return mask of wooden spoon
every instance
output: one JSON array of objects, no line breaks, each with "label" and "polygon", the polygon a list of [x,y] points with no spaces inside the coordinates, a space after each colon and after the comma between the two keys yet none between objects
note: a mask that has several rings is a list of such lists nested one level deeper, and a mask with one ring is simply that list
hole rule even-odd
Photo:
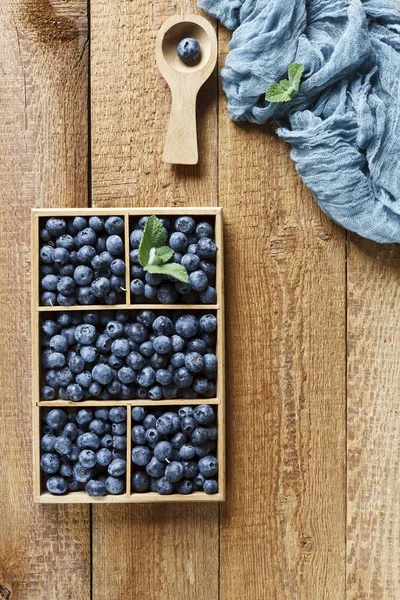
[{"label": "wooden spoon", "polygon": [[[217,57],[217,40],[215,32],[211,23],[201,16],[193,15],[175,16],[166,20],[158,32],[156,43],[156,60],[159,70],[171,89],[172,101],[168,130],[164,149],[163,160],[168,163],[179,164],[198,164],[198,153],[196,123],[196,100],[199,89],[211,74],[215,66]],[[192,65],[185,64],[177,55],[177,45],[182,39],[188,37],[194,38],[199,42],[201,54],[197,62]]]}]

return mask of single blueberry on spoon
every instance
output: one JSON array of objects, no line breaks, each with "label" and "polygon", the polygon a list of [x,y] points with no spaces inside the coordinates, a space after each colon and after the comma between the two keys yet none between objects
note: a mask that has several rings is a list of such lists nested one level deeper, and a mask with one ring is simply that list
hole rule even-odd
[{"label": "single blueberry on spoon", "polygon": [[197,61],[200,55],[200,46],[197,40],[193,38],[183,38],[179,43],[177,47],[177,53],[180,59],[187,64],[193,63]]}]

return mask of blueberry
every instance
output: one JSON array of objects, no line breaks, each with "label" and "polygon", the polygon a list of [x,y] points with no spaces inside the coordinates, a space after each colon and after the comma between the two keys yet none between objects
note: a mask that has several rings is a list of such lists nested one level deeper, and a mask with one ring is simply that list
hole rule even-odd
[{"label": "blueberry", "polygon": [[148,339],[148,332],[147,327],[139,323],[133,323],[128,325],[126,330],[129,338],[136,343],[140,344]]},{"label": "blueberry", "polygon": [[124,491],[125,485],[123,479],[119,479],[115,477],[111,476],[108,476],[105,482],[106,489],[109,493],[114,495],[122,493]]},{"label": "blueberry", "polygon": [[198,469],[197,462],[192,460],[190,461],[182,461],[183,471],[183,477],[188,479],[192,479],[196,477],[198,473]]},{"label": "blueberry", "polygon": [[217,299],[217,294],[215,288],[211,286],[207,286],[207,288],[199,292],[199,299],[201,303],[206,304],[215,304]]},{"label": "blueberry", "polygon": [[161,417],[157,419],[156,428],[158,432],[162,435],[168,435],[173,433],[174,428],[172,419],[168,416],[162,415]]},{"label": "blueberry", "polygon": [[192,384],[193,378],[191,374],[186,367],[180,367],[182,368],[178,368],[174,375],[174,381],[179,388],[183,388],[188,387]]},{"label": "blueberry", "polygon": [[60,476],[68,478],[72,476],[73,471],[72,470],[72,466],[69,464],[61,464],[59,472]]},{"label": "blueberry", "polygon": [[200,331],[206,333],[210,333],[214,332],[217,328],[217,320],[215,316],[211,314],[205,314],[200,317],[199,322],[200,327]]},{"label": "blueberry", "polygon": [[143,235],[143,231],[140,229],[136,229],[131,232],[130,237],[130,245],[132,249],[138,249]]},{"label": "blueberry", "polygon": [[173,454],[173,448],[171,444],[169,442],[165,441],[161,441],[156,444],[156,445],[154,449],[154,455],[159,461],[163,462],[167,459],[170,460]]},{"label": "blueberry", "polygon": [[118,259],[114,259],[110,266],[111,272],[115,275],[120,276],[124,276],[125,274],[125,263],[122,259],[116,258]]},{"label": "blueberry", "polygon": [[218,461],[215,457],[211,456],[207,456],[200,459],[198,463],[198,467],[201,474],[206,478],[210,478],[216,475],[218,471]]},{"label": "blueberry", "polygon": [[197,270],[192,272],[189,274],[189,283],[192,289],[196,291],[201,291],[205,289],[208,285],[208,279],[204,272],[201,270]]},{"label": "blueberry", "polygon": [[49,233],[53,236],[56,237],[61,235],[65,233],[67,229],[67,225],[64,219],[60,218],[52,217],[46,221],[46,228]]},{"label": "blueberry", "polygon": [[100,217],[96,216],[93,216],[89,218],[89,227],[94,231],[97,233],[104,230],[104,219]]},{"label": "blueberry", "polygon": [[150,462],[151,458],[151,453],[150,449],[144,446],[137,446],[132,449],[132,462],[139,466],[146,466]]},{"label": "blueberry", "polygon": [[204,238],[212,238],[213,234],[213,229],[211,225],[209,223],[205,222],[200,222],[196,227],[196,234],[199,239]]},{"label": "blueberry", "polygon": [[42,471],[48,474],[52,474],[56,473],[59,469],[60,465],[60,461],[56,454],[52,453],[44,453],[41,458],[40,464]]},{"label": "blueberry", "polygon": [[157,295],[157,287],[151,285],[147,283],[144,286],[144,294],[145,298],[150,299],[154,299]]},{"label": "blueberry", "polygon": [[47,229],[43,228],[45,229],[41,229],[40,232],[39,237],[40,235],[40,240],[45,243],[49,242],[52,238],[52,236],[50,232]]},{"label": "blueberry", "polygon": [[178,394],[178,388],[175,383],[173,383],[162,387],[163,397],[166,399],[172,399],[177,398]]},{"label": "blueberry", "polygon": [[87,482],[91,479],[93,472],[93,470],[89,468],[85,467],[79,462],[77,462],[73,467],[73,478],[81,483],[85,483]]},{"label": "blueberry", "polygon": [[76,441],[78,448],[82,449],[86,449],[97,450],[100,446],[100,439],[97,435],[92,432],[87,432],[78,436]]},{"label": "blueberry", "polygon": [[80,489],[80,482],[75,479],[72,477],[67,479],[67,487],[68,491],[76,491]]},{"label": "blueberry", "polygon": [[208,434],[206,429],[202,427],[197,427],[193,432],[191,438],[191,442],[196,445],[200,445],[205,443],[208,439]]},{"label": "blueberry", "polygon": [[190,273],[199,269],[200,261],[200,259],[196,254],[190,253],[186,254],[182,257],[181,265],[185,267],[188,272],[189,273]]},{"label": "blueberry", "polygon": [[56,379],[58,386],[66,387],[72,383],[74,382],[74,375],[70,369],[69,367],[62,367],[64,368],[58,370],[56,373]]},{"label": "blueberry", "polygon": [[105,364],[98,364],[93,367],[92,374],[92,378],[97,382],[103,385],[109,384],[112,380],[114,375],[113,371],[109,365]]},{"label": "blueberry", "polygon": [[55,321],[48,319],[49,320],[45,320],[42,324],[42,330],[47,336],[51,337],[55,335],[59,332],[59,327],[57,323]]},{"label": "blueberry", "polygon": [[113,422],[118,423],[126,420],[127,413],[125,407],[114,407],[110,409],[109,414],[109,418],[111,422]]},{"label": "blueberry", "polygon": [[148,490],[150,486],[150,479],[146,472],[138,471],[133,474],[132,479],[132,491],[141,493]]},{"label": "blueberry", "polygon": [[165,470],[166,466],[164,462],[159,461],[156,457],[152,457],[150,461],[146,466],[146,473],[152,477],[160,477],[164,475]]},{"label": "blueberry", "polygon": [[[186,443],[187,439],[185,435],[182,432],[178,431],[172,437],[170,441],[170,442],[174,449],[178,449],[178,450]],[[180,426],[180,419],[179,421],[179,428]]]},{"label": "blueberry", "polygon": [[93,414],[91,410],[87,409],[82,409],[77,412],[76,419],[77,423],[82,427],[83,427],[89,424],[92,419],[93,421]]},{"label": "blueberry", "polygon": [[132,280],[130,285],[131,293],[134,295],[138,296],[143,294],[144,293],[145,285],[143,281],[137,278]]},{"label": "blueberry", "polygon": [[96,348],[99,353],[103,354],[107,354],[110,352],[112,344],[112,340],[109,336],[105,334],[102,334],[97,338],[96,343]]},{"label": "blueberry", "polygon": [[67,340],[64,336],[57,334],[50,339],[49,345],[50,349],[56,352],[64,353],[66,352],[68,348],[68,344]]},{"label": "blueberry", "polygon": [[196,225],[194,220],[192,217],[188,216],[181,216],[176,219],[174,224],[175,230],[185,234],[185,235],[192,234],[195,230]]},{"label": "blueberry", "polygon": [[55,397],[55,391],[54,387],[50,386],[46,385],[48,386],[43,386],[41,389],[41,398],[44,400],[53,400]]},{"label": "blueberry", "polygon": [[72,278],[74,271],[74,267],[72,264],[68,263],[68,264],[62,266],[59,270],[59,272],[60,276],[64,277],[70,277]]},{"label": "blueberry", "polygon": [[[96,348],[95,347],[91,345],[86,345],[88,346],[83,346],[79,351],[80,353],[80,357],[85,361],[83,362],[91,363],[95,362],[98,358],[99,354]],[[78,358],[76,358],[77,363],[78,362]],[[81,372],[81,368],[80,370],[77,372]]]},{"label": "blueberry", "polygon": [[192,315],[183,315],[177,320],[175,325],[176,333],[183,338],[190,338],[195,336],[198,332],[199,324],[197,318]]},{"label": "blueberry", "polygon": [[88,223],[86,218],[84,217],[78,216],[73,219],[72,224],[73,234],[75,234],[82,230],[86,227]]},{"label": "blueberry", "polygon": [[151,400],[161,400],[163,397],[163,391],[161,386],[156,384],[148,389],[148,398]]},{"label": "blueberry", "polygon": [[181,262],[183,254],[179,252],[174,252],[172,258],[172,262],[179,264],[181,264]]},{"label": "blueberry", "polygon": [[80,231],[79,231],[75,239],[76,248],[81,248],[86,245],[94,247],[96,246],[97,238],[95,231],[89,227],[87,227]]},{"label": "blueberry", "polygon": [[179,43],[177,47],[177,53],[180,59],[185,63],[189,64],[194,63],[199,59],[200,53],[200,47],[199,43],[196,39],[192,38],[183,38]]},{"label": "blueberry", "polygon": [[76,326],[72,325],[71,326],[63,328],[61,331],[61,333],[67,340],[69,346],[73,346],[76,342],[75,335]]},{"label": "blueberry", "polygon": [[171,351],[172,346],[170,338],[164,335],[159,335],[154,339],[153,343],[153,347],[155,351],[159,354],[167,354]]},{"label": "blueberry", "polygon": [[112,437],[110,434],[106,434],[102,436],[101,441],[101,447],[109,449],[112,448],[113,440],[112,441]]},{"label": "blueberry", "polygon": [[105,408],[98,408],[100,409],[96,409],[94,414],[95,418],[103,421],[107,421],[109,417],[109,409]]},{"label": "blueberry", "polygon": [[146,430],[145,431],[145,439],[148,443],[153,444],[155,445],[159,440],[160,435],[158,431],[154,428],[150,428]]},{"label": "blueberry", "polygon": [[144,216],[140,218],[139,217],[138,223],[138,227],[143,230],[145,227],[146,223],[149,218],[149,216]]},{"label": "blueberry", "polygon": [[107,293],[104,297],[104,303],[108,305],[111,305],[116,304],[117,298],[115,291],[111,290],[111,291]]},{"label": "blueberry", "polygon": [[181,425],[181,429],[183,433],[187,435],[191,435],[196,428],[197,424],[194,418],[190,416],[186,416],[182,418]]},{"label": "blueberry", "polygon": [[182,352],[178,352],[174,354],[173,354],[170,360],[173,367],[179,369],[179,368],[184,366],[185,364],[185,356]]},{"label": "blueberry", "polygon": [[216,355],[211,353],[208,353],[203,356],[203,365],[204,371],[207,371],[212,372],[216,370],[217,366],[217,359]]},{"label": "blueberry", "polygon": [[124,474],[126,470],[126,462],[124,459],[120,458],[116,458],[109,464],[108,469],[108,474],[114,477],[116,477],[120,476]]},{"label": "blueberry", "polygon": [[165,478],[167,477],[162,477],[157,480],[157,490],[159,494],[164,495],[168,495],[173,493],[174,489],[174,487],[172,483]]},{"label": "blueberry", "polygon": [[53,430],[58,429],[63,427],[67,421],[67,416],[64,410],[58,409],[52,409],[46,416],[45,420],[48,426]]},{"label": "blueberry", "polygon": [[64,248],[59,247],[54,249],[53,258],[54,261],[57,266],[60,267],[68,263],[69,261],[70,256],[68,251]]},{"label": "blueberry", "polygon": [[114,235],[122,234],[124,231],[124,220],[120,217],[116,216],[112,216],[108,218],[107,218],[104,225],[107,234],[111,236]]},{"label": "blueberry", "polygon": [[73,293],[75,289],[75,281],[69,276],[64,276],[59,279],[59,280],[57,284],[57,289],[60,294],[67,296],[73,294]]},{"label": "blueberry", "polygon": [[148,340],[140,344],[139,350],[141,355],[145,357],[151,357],[154,353],[153,343],[149,340]]},{"label": "blueberry", "polygon": [[129,354],[126,358],[126,362],[129,367],[134,370],[138,370],[143,368],[145,364],[145,360],[142,355],[135,351],[129,353]]},{"label": "blueberry", "polygon": [[66,480],[62,477],[58,476],[53,476],[48,479],[46,483],[46,487],[49,492],[53,494],[60,495],[66,493],[68,488]]},{"label": "blueberry", "polygon": [[210,384],[208,380],[206,378],[202,377],[196,377],[194,380],[193,384],[193,388],[195,392],[199,394],[203,394],[207,393],[210,389]]},{"label": "blueberry", "polygon": [[56,275],[52,274],[49,274],[42,278],[41,283],[42,288],[47,291],[55,291],[57,288],[58,283],[60,278]]},{"label": "blueberry", "polygon": [[85,490],[90,496],[102,496],[106,495],[106,491],[107,493],[105,482],[101,480],[91,479],[86,483]]},{"label": "blueberry", "polygon": [[[72,306],[76,304],[77,300],[77,296],[74,295],[76,294],[66,295],[62,293],[58,293],[57,296],[57,301],[58,305],[65,306]],[[84,288],[80,288],[78,292],[78,297],[79,295],[79,291],[80,291]]]},{"label": "blueberry", "polygon": [[155,370],[150,366],[146,367],[144,367],[137,375],[137,380],[138,384],[142,387],[149,387],[153,385],[155,381]]},{"label": "blueberry", "polygon": [[192,373],[200,373],[203,369],[203,358],[201,354],[197,352],[188,352],[185,357],[185,368]]},{"label": "blueberry", "polygon": [[45,245],[40,248],[40,261],[45,264],[52,264],[54,260],[54,250],[53,246]]},{"label": "blueberry", "polygon": [[214,494],[218,492],[218,483],[216,480],[210,479],[206,479],[203,484],[203,489],[206,494]]},{"label": "blueberry", "polygon": [[65,426],[63,430],[62,435],[67,437],[72,440],[75,440],[78,434],[78,429],[74,422],[68,422]]},{"label": "blueberry", "polygon": [[77,257],[79,262],[84,265],[90,265],[92,260],[97,255],[96,250],[93,246],[85,245],[81,247],[80,247],[78,251],[77,252]]},{"label": "blueberry", "polygon": [[192,493],[193,491],[193,482],[192,482],[187,479],[182,479],[184,480],[180,480],[175,489],[180,494],[186,495]]},{"label": "blueberry", "polygon": [[96,298],[100,298],[104,296],[110,292],[111,286],[109,279],[103,276],[99,276],[91,284],[91,289]]},{"label": "blueberry", "polygon": [[[74,402],[78,402],[82,400],[83,398],[83,390],[81,386],[77,383],[73,383],[68,385],[66,390],[68,398]],[[79,375],[76,376],[79,377]]]},{"label": "blueberry", "polygon": [[157,370],[161,368],[165,368],[168,366],[169,360],[168,355],[161,355],[157,353],[154,353],[151,357],[149,361],[151,367],[155,370]]},{"label": "blueberry", "polygon": [[146,432],[143,426],[139,425],[135,425],[132,429],[132,440],[135,444],[140,445],[142,445],[146,444]]},{"label": "blueberry", "polygon": [[49,433],[44,435],[41,439],[41,449],[45,452],[53,452],[54,448],[54,445],[56,438],[55,434]]},{"label": "blueberry", "polygon": [[168,370],[164,369],[158,369],[156,372],[156,381],[162,385],[167,385],[171,384],[173,380],[173,376]]},{"label": "blueberry", "polygon": [[88,449],[85,449],[80,452],[79,457],[79,461],[82,466],[87,468],[89,469],[95,466],[96,462],[96,453],[92,450]]},{"label": "blueberry", "polygon": [[171,461],[166,467],[165,472],[165,476],[170,482],[175,483],[181,479],[182,478],[184,469],[181,463],[177,461]]},{"label": "blueberry", "polygon": [[189,461],[195,457],[195,448],[193,444],[189,443],[188,444],[184,444],[179,450],[179,454],[181,459],[185,461]]},{"label": "blueberry", "polygon": [[153,321],[152,326],[154,332],[157,336],[161,335],[170,336],[174,330],[174,326],[172,322],[168,317],[164,316],[159,316]]},{"label": "blueberry", "polygon": [[[148,414],[144,417],[143,422],[143,426],[146,430],[151,428],[155,428],[157,419],[156,418],[153,414]],[[133,414],[133,410],[136,408],[142,408],[140,407],[136,407],[132,408],[132,419],[134,419],[135,421]]]},{"label": "blueberry", "polygon": [[113,257],[117,257],[122,254],[123,250],[123,242],[120,236],[118,235],[111,235],[107,238],[106,245],[107,250],[112,256]]},{"label": "blueberry", "polygon": [[217,247],[214,241],[208,237],[204,237],[198,240],[197,247],[197,254],[200,258],[205,259],[214,259],[216,255]]},{"label": "blueberry", "polygon": [[112,457],[111,451],[109,449],[102,447],[97,451],[96,456],[96,463],[100,466],[105,467],[107,466],[111,463]]},{"label": "blueberry", "polygon": [[81,286],[89,286],[93,280],[93,272],[91,268],[86,265],[80,265],[75,268],[73,277],[76,283]]},{"label": "blueberry", "polygon": [[175,289],[172,285],[168,284],[163,284],[158,288],[157,293],[157,297],[158,301],[162,304],[174,304],[177,299],[177,293]]},{"label": "blueberry", "polygon": [[41,303],[46,306],[52,306],[56,305],[57,301],[57,297],[55,293],[46,291],[42,294],[41,295]]},{"label": "blueberry", "polygon": [[146,272],[145,276],[145,280],[148,284],[153,286],[157,286],[161,284],[163,280],[163,276],[162,275],[154,274],[149,274],[151,273]]},{"label": "blueberry", "polygon": [[187,250],[187,254],[192,254],[196,255],[197,251],[197,238],[195,243],[193,243],[189,244]]},{"label": "blueberry", "polygon": [[203,404],[195,407],[193,416],[197,423],[203,425],[207,425],[212,423],[215,419],[215,414],[214,410],[211,406],[207,404]]}]

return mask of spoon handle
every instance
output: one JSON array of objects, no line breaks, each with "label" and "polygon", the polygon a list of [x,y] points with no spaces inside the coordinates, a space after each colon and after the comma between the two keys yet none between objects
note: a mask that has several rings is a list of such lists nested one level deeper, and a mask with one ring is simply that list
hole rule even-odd
[{"label": "spoon handle", "polygon": [[165,163],[194,165],[198,163],[197,129],[196,128],[196,94],[191,93],[187,90],[182,89],[172,92],[172,103],[168,129],[165,143],[163,159]]}]

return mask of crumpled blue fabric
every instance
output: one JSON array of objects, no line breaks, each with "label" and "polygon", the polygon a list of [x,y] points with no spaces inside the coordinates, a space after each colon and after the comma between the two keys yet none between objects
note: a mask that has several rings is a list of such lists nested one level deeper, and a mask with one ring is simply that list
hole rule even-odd
[{"label": "crumpled blue fabric", "polygon": [[[236,121],[247,120],[261,125],[271,118],[279,124],[278,135],[291,144],[291,156],[301,177],[325,213],[335,221],[350,230],[378,242],[400,242],[400,0],[254,0],[198,0],[199,6],[234,31],[230,45],[231,49],[221,73],[223,88],[228,98],[228,107],[231,118]],[[303,63],[305,67],[299,91],[290,102],[275,104],[265,101],[265,92],[270,84],[287,77],[288,65],[293,62]]]}]

